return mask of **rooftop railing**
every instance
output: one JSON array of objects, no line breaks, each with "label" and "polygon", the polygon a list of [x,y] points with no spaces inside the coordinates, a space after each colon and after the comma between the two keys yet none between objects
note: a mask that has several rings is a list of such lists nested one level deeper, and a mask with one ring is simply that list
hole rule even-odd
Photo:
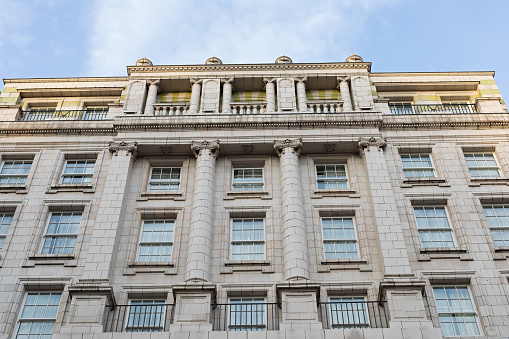
[{"label": "rooftop railing", "polygon": [[318,303],[318,313],[324,329],[339,329],[362,328],[389,328],[385,301],[341,301],[339,302],[324,302]]},{"label": "rooftop railing", "polygon": [[475,104],[465,104],[461,103],[455,104],[421,104],[399,103],[389,103],[391,114],[398,115],[423,114],[467,114],[478,113],[477,108]]},{"label": "rooftop railing", "polygon": [[112,307],[107,306],[105,326],[104,329],[105,332],[158,332],[169,331],[169,327],[173,320],[175,305],[173,304],[156,303],[144,304],[140,302],[135,304],[127,305],[117,305]]},{"label": "rooftop railing", "polygon": [[97,109],[75,110],[66,110],[44,109],[38,109],[34,110],[22,111],[20,117],[19,121],[33,121],[56,120],[103,120],[107,118],[108,109],[106,108],[104,109]]},{"label": "rooftop railing", "polygon": [[279,330],[280,304],[276,303],[254,303],[242,303],[216,304],[212,305],[212,325],[214,331],[254,331],[275,330]]}]

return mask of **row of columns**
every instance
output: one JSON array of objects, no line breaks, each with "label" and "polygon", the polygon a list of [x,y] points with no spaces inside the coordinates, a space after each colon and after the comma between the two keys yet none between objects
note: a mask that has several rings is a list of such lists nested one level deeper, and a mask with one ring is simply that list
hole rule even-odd
[{"label": "row of columns", "polygon": [[[193,79],[190,80],[191,84],[191,96],[190,101],[189,114],[195,114],[199,112],[201,92],[203,79]],[[343,103],[343,111],[348,112],[353,111],[353,106],[349,86],[349,77],[338,77],[338,88],[340,92]],[[267,77],[263,79],[265,84],[266,98],[267,105],[266,112],[276,112],[276,92],[275,88],[276,78],[272,77]],[[308,77],[295,77],[297,97],[297,107],[299,112],[308,112],[307,104],[306,87],[305,83]],[[156,103],[160,80],[148,81],[148,91],[144,113],[147,115],[154,115],[154,104]],[[231,113],[231,107],[233,88],[233,77],[220,80],[223,85],[222,113]]]}]

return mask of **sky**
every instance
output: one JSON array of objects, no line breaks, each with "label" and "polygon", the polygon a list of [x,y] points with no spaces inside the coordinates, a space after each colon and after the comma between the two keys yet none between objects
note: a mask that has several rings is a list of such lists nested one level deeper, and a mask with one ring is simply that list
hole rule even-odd
[{"label": "sky", "polygon": [[504,98],[509,98],[509,27],[508,23],[509,0],[255,0],[41,0],[0,0],[0,78],[76,77],[83,76],[126,76],[126,66],[133,65],[140,57],[147,57],[156,65],[189,64],[203,64],[208,57],[217,56],[225,63],[271,63],[281,55],[288,55],[296,62],[342,62],[353,53],[372,63],[372,72],[496,71],[495,79]]}]

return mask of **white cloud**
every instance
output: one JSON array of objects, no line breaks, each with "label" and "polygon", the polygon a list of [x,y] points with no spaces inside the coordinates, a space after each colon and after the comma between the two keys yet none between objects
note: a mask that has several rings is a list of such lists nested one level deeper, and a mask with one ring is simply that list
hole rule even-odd
[{"label": "white cloud", "polygon": [[398,0],[328,0],[324,1],[288,0],[229,1],[165,0],[140,1],[134,0],[96,0],[88,44],[89,56],[88,74],[93,75],[125,75],[125,66],[134,64],[137,59],[145,56],[157,64],[200,64],[214,54],[225,63],[251,63],[272,62],[282,54],[288,55],[296,62],[342,61],[351,53],[369,15],[378,9],[398,2]]}]

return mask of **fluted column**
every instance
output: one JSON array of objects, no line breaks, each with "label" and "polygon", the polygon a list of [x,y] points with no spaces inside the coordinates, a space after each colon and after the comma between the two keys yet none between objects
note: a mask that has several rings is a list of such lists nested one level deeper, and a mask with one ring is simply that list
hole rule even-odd
[{"label": "fluted column", "polygon": [[222,108],[222,112],[225,113],[231,113],[231,105],[233,85],[232,86],[233,78],[228,78],[230,79],[223,79],[221,80],[223,84],[223,93]]},{"label": "fluted column", "polygon": [[214,141],[192,142],[191,148],[196,158],[196,166],[194,190],[191,213],[190,228],[188,243],[188,251],[186,269],[186,281],[210,281],[210,269],[213,232],[213,207],[216,157],[219,151],[219,140]]},{"label": "fluted column", "polygon": [[352,101],[351,98],[348,80],[349,82],[349,77],[338,77],[337,79],[339,83],[338,89],[340,90],[342,101],[343,99],[343,111],[345,112],[349,112],[353,111]]},{"label": "fluted column", "polygon": [[275,83],[276,79],[274,78],[264,78],[264,82],[266,83],[265,87],[266,93],[266,97],[267,105],[266,112],[271,113],[275,112],[276,108],[275,102],[276,98],[275,89]]},{"label": "fluted column", "polygon": [[189,114],[194,114],[198,112],[200,100],[201,90],[202,79],[191,79],[190,81],[192,85],[191,92],[190,106],[189,110]]},{"label": "fluted column", "polygon": [[154,105],[156,101],[157,97],[158,89],[160,82],[159,80],[155,80],[153,81],[148,81],[149,86],[146,103],[145,108],[145,112],[144,110],[145,115],[154,115]]},{"label": "fluted column", "polygon": [[307,77],[301,77],[299,78],[295,78],[297,82],[297,86],[296,87],[297,91],[297,95],[298,111],[301,112],[306,112],[308,111],[307,106],[307,102],[306,91],[305,82],[307,79]]},{"label": "fluted column", "polygon": [[275,149],[280,158],[280,174],[281,196],[283,239],[284,279],[287,280],[309,279],[309,264],[306,231],[303,196],[299,168],[299,157],[302,144],[302,139],[291,140],[287,139],[285,140],[275,140],[273,143]]}]

